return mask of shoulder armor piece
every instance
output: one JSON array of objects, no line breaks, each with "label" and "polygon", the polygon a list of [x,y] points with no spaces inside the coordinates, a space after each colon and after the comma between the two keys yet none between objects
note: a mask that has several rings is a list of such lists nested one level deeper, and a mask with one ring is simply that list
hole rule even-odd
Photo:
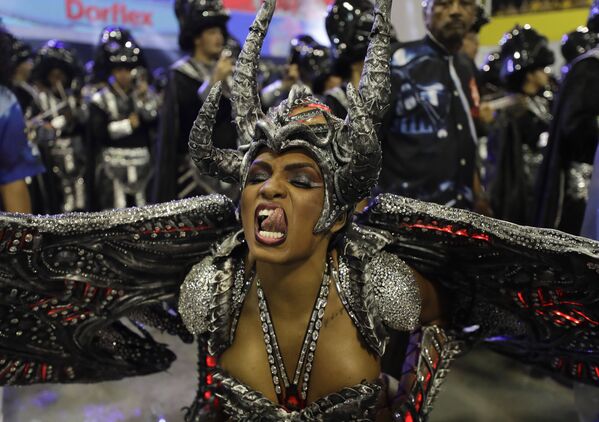
[{"label": "shoulder armor piece", "polygon": [[381,251],[367,264],[365,273],[367,280],[372,285],[374,292],[374,299],[381,319],[387,326],[399,331],[411,331],[418,327],[421,308],[421,299],[419,289],[413,272],[404,261],[390,253]]},{"label": "shoulder armor piece", "polygon": [[193,267],[186,277],[182,285],[179,300],[179,311],[188,330],[195,335],[203,334],[208,330],[210,323],[208,316],[210,311],[212,292],[212,285],[211,281],[214,280],[217,269],[213,261],[213,256],[208,256]]}]

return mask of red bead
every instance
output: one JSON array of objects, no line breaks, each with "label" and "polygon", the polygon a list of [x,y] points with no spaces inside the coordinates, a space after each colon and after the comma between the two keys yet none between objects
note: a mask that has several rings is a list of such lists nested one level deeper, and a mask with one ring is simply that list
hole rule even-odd
[{"label": "red bead", "polygon": [[289,407],[296,408],[298,407],[299,403],[299,401],[297,397],[293,395],[290,396],[285,399]]},{"label": "red bead", "polygon": [[422,392],[419,392],[417,395],[416,400],[415,407],[417,411],[420,411],[421,405],[422,407],[423,396]]},{"label": "red bead", "polygon": [[213,368],[211,367],[216,367],[217,363],[216,357],[212,356],[207,356],[206,358],[206,362],[207,366]]},{"label": "red bead", "polygon": [[212,392],[210,391],[205,391],[204,394],[204,399],[209,400],[212,396]]},{"label": "red bead", "polygon": [[211,374],[207,374],[206,377],[206,383],[209,385],[213,384],[213,375]]}]

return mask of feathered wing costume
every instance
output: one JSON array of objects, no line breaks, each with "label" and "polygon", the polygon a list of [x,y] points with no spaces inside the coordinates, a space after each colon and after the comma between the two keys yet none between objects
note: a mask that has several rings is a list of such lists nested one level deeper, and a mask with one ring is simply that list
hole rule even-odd
[{"label": "feathered wing costume", "polygon": [[[91,382],[164,371],[175,357],[141,328],[143,324],[153,324],[188,341],[196,334],[200,351],[200,390],[186,419],[199,421],[217,405],[233,419],[288,420],[371,420],[376,416],[374,408],[383,386],[373,383],[363,383],[326,396],[293,412],[273,402],[218,369],[218,357],[231,343],[249,282],[243,279],[243,258],[247,252],[232,202],[223,196],[214,195],[147,207],[88,214],[41,217],[0,215],[0,385],[48,382]],[[392,406],[394,420],[418,420],[425,417],[452,358],[468,343],[488,342],[500,351],[582,382],[599,385],[599,243],[551,230],[523,227],[474,214],[390,195],[380,195],[350,226],[340,247],[339,271],[334,276],[339,297],[371,352],[383,355],[388,328],[410,330],[416,327],[421,304],[410,267],[447,287],[454,305],[447,328],[426,327],[414,334],[406,365],[415,378]],[[266,0],[257,16],[238,61],[233,92],[234,111],[242,146],[237,150],[218,150],[209,141],[221,87],[215,87],[201,110],[190,136],[190,149],[198,166],[206,173],[244,185],[248,167],[260,148],[266,147],[276,152],[298,147],[308,151],[318,163],[325,178],[325,206],[313,232],[327,231],[341,214],[352,212],[355,203],[367,195],[379,173],[381,154],[373,123],[385,108],[389,80],[388,57],[390,0],[379,0],[370,47],[359,91],[349,89],[350,110],[345,122],[334,117],[325,105],[302,90],[293,90],[288,100],[265,115],[261,111],[255,78],[259,51],[274,10],[274,0]],[[179,306],[186,328],[177,312],[162,304],[176,301],[182,283]],[[142,336],[127,328],[124,317],[139,326]]]}]

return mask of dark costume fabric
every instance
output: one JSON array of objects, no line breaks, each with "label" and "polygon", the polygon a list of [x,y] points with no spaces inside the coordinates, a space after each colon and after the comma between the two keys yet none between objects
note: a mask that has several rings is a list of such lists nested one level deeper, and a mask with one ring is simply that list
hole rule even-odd
[{"label": "dark costume fabric", "polygon": [[86,198],[88,186],[86,181],[87,157],[86,151],[85,128],[84,123],[87,119],[87,112],[83,107],[77,92],[69,91],[60,96],[45,87],[39,86],[36,96],[27,113],[28,121],[32,123],[31,127],[35,134],[35,142],[39,147],[44,164],[50,170],[43,176],[47,203],[44,212],[57,213],[86,210],[88,206]]},{"label": "dark costume fabric", "polygon": [[397,45],[391,61],[392,100],[390,112],[382,130],[383,164],[379,185],[383,191],[460,208],[471,208],[473,204],[473,183],[476,161],[476,149],[477,137],[470,111],[478,100],[478,92],[471,66],[463,55],[451,55],[428,35],[423,40]]},{"label": "dark costume fabric", "polygon": [[[246,251],[232,235],[239,230],[233,203],[224,197],[215,195],[144,208],[57,217],[0,216],[0,283],[3,291],[0,348],[1,360],[0,383],[15,385],[50,382],[93,382],[166,370],[175,356],[146,333],[135,333],[118,320],[122,317],[156,326],[192,341],[178,314],[161,305],[161,300],[174,300],[187,271],[205,256],[215,263],[191,272],[187,279],[199,288],[183,306],[193,310],[190,330],[198,324],[213,324],[200,367],[212,376],[200,373],[202,387],[192,408],[210,410],[219,396],[228,415],[250,421],[258,408],[265,420],[298,420],[319,416],[367,415],[373,410],[381,387],[374,384],[362,384],[331,395],[308,406],[304,411],[289,413],[217,369],[217,356],[231,341],[229,334],[247,286],[235,281],[239,259]],[[348,271],[338,280],[345,307],[374,353],[384,350],[386,324],[408,319],[398,304],[407,297],[396,293],[404,261],[430,279],[441,282],[454,296],[451,327],[468,343],[484,342],[504,353],[554,372],[557,376],[598,384],[599,347],[595,333],[599,322],[597,276],[599,269],[599,243],[551,230],[526,228],[463,211],[384,194],[375,200],[346,235],[341,259]],[[461,328],[477,326],[476,332],[466,335]],[[199,415],[188,414],[188,420],[199,420]]]},{"label": "dark costume fabric", "polygon": [[[594,239],[599,240],[599,172],[595,172],[592,177],[591,184],[589,190],[589,196],[587,206],[581,231],[581,235],[587,237]],[[599,165],[599,150],[595,153],[594,166]]]},{"label": "dark costume fabric", "polygon": [[493,177],[489,191],[492,208],[496,218],[524,225],[534,225],[534,189],[547,140],[548,132],[551,119],[548,102],[543,97],[523,97],[522,101],[501,111],[497,115],[489,136],[489,150],[494,151],[490,156],[498,156]]},{"label": "dark costume fabric", "polygon": [[558,228],[570,233],[578,234],[582,224],[592,170],[592,165],[599,135],[597,119],[599,115],[599,95],[597,95],[599,84],[599,51],[594,49],[575,59],[560,88],[553,111],[554,119],[551,125],[548,148],[540,171],[537,199],[536,223],[540,226]]},{"label": "dark costume fabric", "polygon": [[[211,178],[199,176],[189,157],[188,139],[193,123],[203,102],[198,91],[204,82],[208,80],[212,72],[212,67],[196,62],[190,57],[184,57],[171,67],[167,86],[164,92],[164,98],[160,118],[160,125],[158,143],[155,149],[156,157],[156,169],[153,202],[159,202],[201,194],[225,191],[227,188]],[[233,126],[230,101],[223,97],[220,103],[216,126],[213,133],[213,142],[221,148],[237,148],[237,137]]]},{"label": "dark costume fabric", "polygon": [[339,118],[343,119],[347,116],[348,110],[348,101],[346,91],[346,86],[345,85],[336,87],[324,92],[323,97],[325,102],[330,108],[333,114]]},{"label": "dark costume fabric", "polygon": [[[56,213],[87,210],[86,195],[86,164],[85,123],[88,117],[86,107],[81,98],[79,86],[76,79],[81,69],[74,51],[60,40],[50,40],[36,53],[32,75],[35,84],[36,94],[26,115],[30,130],[40,150],[44,165],[49,171],[44,174],[42,191],[47,194],[44,200],[45,209],[39,211]],[[55,69],[61,71],[62,79],[50,84],[49,75]]]},{"label": "dark costume fabric", "polygon": [[35,90],[29,83],[25,82],[20,82],[13,86],[12,89],[20,105],[22,110],[28,110],[34,100],[35,96]]},{"label": "dark costume fabric", "polygon": [[[142,95],[134,91],[126,93],[120,88],[116,89],[114,85],[109,85],[93,95],[90,107],[89,132],[90,145],[89,150],[92,154],[89,161],[97,164],[93,166],[95,187],[93,198],[95,209],[122,208],[128,206],[146,206],[146,192],[151,174],[150,149],[153,143],[154,130],[158,114],[158,97],[151,91],[147,91]],[[134,129],[129,121],[129,116],[134,113],[138,115],[140,124]]]}]

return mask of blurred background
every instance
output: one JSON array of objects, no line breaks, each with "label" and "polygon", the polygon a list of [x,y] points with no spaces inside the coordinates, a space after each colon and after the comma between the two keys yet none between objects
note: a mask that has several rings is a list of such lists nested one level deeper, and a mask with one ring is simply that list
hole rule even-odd
[{"label": "blurred background", "polygon": [[[128,27],[147,55],[151,67],[165,66],[180,57],[177,44],[178,25],[173,11],[172,0],[128,0],[124,1],[108,0],[1,0],[0,5],[0,16],[3,22],[14,35],[29,42],[35,47],[42,44],[52,37],[73,43],[80,53],[83,61],[90,60],[100,32],[107,25],[122,25]],[[551,41],[557,51],[561,37],[586,22],[590,0],[488,0],[481,2],[493,19],[481,29],[480,36],[481,48],[477,62],[482,62],[486,52],[496,48],[501,36],[516,24],[529,24]],[[286,59],[290,40],[296,35],[302,33],[311,34],[319,43],[330,45],[323,22],[327,7],[333,0],[281,0],[263,50],[263,56]],[[401,42],[421,38],[424,33],[420,0],[396,0],[393,9],[393,22]],[[225,0],[224,4],[231,14],[229,28],[233,36],[239,40],[244,39],[255,13],[257,0]]]}]

